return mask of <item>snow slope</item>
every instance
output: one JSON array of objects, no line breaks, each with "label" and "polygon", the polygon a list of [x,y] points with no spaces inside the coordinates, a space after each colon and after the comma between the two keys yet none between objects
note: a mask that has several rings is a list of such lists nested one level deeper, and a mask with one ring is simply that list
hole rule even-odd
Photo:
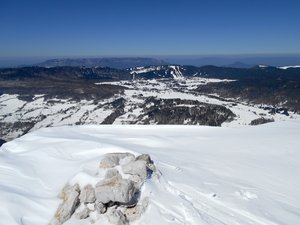
[{"label": "snow slope", "polygon": [[50,220],[59,204],[58,193],[67,181],[80,178],[85,182],[85,178],[95,176],[99,162],[104,153],[115,152],[149,153],[152,157],[162,175],[159,180],[149,180],[143,188],[143,195],[150,196],[150,205],[141,219],[133,224],[143,225],[150,224],[175,224],[251,225],[295,225],[300,224],[300,182],[299,178],[300,168],[299,160],[300,156],[300,122],[276,122],[259,126],[238,128],[221,127],[185,126],[97,126],[93,125],[83,126],[46,128],[33,132],[5,144],[0,149],[0,224],[5,225],[46,225]]}]

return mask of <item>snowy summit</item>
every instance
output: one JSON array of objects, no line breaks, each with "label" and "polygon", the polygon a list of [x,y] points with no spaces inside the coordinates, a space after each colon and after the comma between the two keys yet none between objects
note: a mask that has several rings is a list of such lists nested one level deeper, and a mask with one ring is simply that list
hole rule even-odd
[{"label": "snowy summit", "polygon": [[[286,225],[299,224],[300,218],[300,196],[298,175],[300,170],[299,158],[300,122],[278,122],[252,127],[237,128],[194,126],[83,126],[44,128],[2,145],[0,153],[0,199],[3,206],[0,210],[1,224],[10,225],[44,225],[49,224],[61,202],[59,195],[66,184],[78,185],[81,189],[87,185],[94,187],[99,180],[104,179],[108,169],[98,164],[110,153],[127,153],[130,157],[119,162],[116,168],[124,179],[128,178],[122,165],[127,164],[132,156],[137,157],[143,154],[149,154],[154,162],[158,175],[147,178],[141,185],[138,200],[142,205],[142,199],[147,199],[147,205],[140,217],[132,221],[124,220],[122,224],[138,224],[142,225],[159,224],[163,225],[200,224]],[[117,224],[116,220],[112,220],[89,205],[89,216],[79,219],[74,215],[62,224],[88,225]],[[106,204],[107,210],[113,210],[112,205]]]}]

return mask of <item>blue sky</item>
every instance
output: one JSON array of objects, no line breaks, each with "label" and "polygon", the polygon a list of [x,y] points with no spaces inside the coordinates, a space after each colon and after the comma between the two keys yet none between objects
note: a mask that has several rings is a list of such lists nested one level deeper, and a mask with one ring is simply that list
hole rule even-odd
[{"label": "blue sky", "polygon": [[0,0],[0,57],[66,56],[105,56],[128,55],[194,55],[217,54],[300,53],[300,1],[242,0],[237,1],[165,0],[109,0],[105,1],[81,0],[19,0]]}]

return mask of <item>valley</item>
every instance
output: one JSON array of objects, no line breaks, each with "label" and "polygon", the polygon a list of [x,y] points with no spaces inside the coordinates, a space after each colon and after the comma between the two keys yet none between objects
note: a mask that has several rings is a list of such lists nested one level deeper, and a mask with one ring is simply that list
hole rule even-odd
[{"label": "valley", "polygon": [[[27,91],[17,87],[0,96],[0,120],[1,132],[0,137],[5,140],[10,140],[43,127],[50,127],[70,125],[109,124],[136,124],[140,125],[151,124],[173,124],[236,127],[247,126],[251,124],[259,124],[274,121],[300,120],[300,115],[279,105],[254,104],[235,98],[223,97],[216,93],[199,93],[198,89],[211,85],[221,84],[226,85],[237,81],[228,79],[196,77],[185,77],[177,73],[180,69],[169,70],[171,76],[173,72],[174,77],[153,79],[137,79],[138,74],[143,74],[139,68],[134,79],[99,82],[91,81],[63,82],[59,83],[47,81],[53,85],[46,89],[42,81],[33,88],[34,82],[27,82]],[[24,81],[15,82],[15,86]]]}]

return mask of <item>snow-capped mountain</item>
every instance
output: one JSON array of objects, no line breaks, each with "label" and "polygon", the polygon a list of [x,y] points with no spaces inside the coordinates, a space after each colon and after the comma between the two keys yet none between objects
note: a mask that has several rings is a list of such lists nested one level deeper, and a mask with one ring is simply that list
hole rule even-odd
[{"label": "snow-capped mountain", "polygon": [[278,68],[283,69],[296,68],[300,68],[300,65],[296,65],[292,66],[282,66]]},{"label": "snow-capped mountain", "polygon": [[151,78],[165,78],[182,79],[187,74],[183,75],[185,70],[182,66],[174,65],[169,65],[167,66],[159,66],[141,67],[131,68],[130,71],[130,73],[134,75],[134,78],[142,77]]}]

